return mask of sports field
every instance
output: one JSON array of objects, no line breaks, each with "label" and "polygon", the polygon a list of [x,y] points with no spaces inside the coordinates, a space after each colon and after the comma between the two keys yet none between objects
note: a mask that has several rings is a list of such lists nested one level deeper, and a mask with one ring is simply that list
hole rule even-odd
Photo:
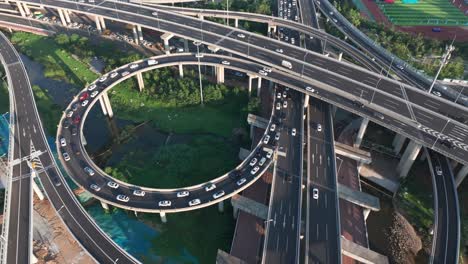
[{"label": "sports field", "polygon": [[400,0],[394,0],[396,1],[392,4],[381,2],[376,3],[391,23],[401,26],[414,26],[418,25],[433,26],[468,26],[468,16],[464,15],[462,11],[456,7],[448,0],[421,0],[417,3],[405,4]]}]

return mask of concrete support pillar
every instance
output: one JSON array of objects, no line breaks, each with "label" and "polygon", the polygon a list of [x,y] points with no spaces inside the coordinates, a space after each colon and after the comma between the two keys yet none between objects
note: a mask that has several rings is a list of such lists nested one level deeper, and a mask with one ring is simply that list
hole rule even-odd
[{"label": "concrete support pillar", "polygon": [[22,5],[22,3],[18,2],[17,3],[18,9],[22,17],[25,17],[26,15]]},{"label": "concrete support pillar", "polygon": [[406,139],[407,138],[399,134],[396,134],[396,135],[392,143],[393,149],[395,154],[401,153],[400,152],[405,142]]},{"label": "concrete support pillar", "polygon": [[335,117],[337,110],[337,106],[336,105],[332,105],[332,109],[331,107],[333,117]]},{"label": "concrete support pillar", "polygon": [[239,209],[235,206],[233,206],[233,218],[236,219],[237,219],[239,211]]},{"label": "concrete support pillar", "polygon": [[142,75],[142,73],[140,72],[136,74],[138,82],[138,84],[140,92],[143,91],[144,87],[144,81]]},{"label": "concrete support pillar", "polygon": [[165,212],[160,212],[160,215],[162,223],[167,223],[167,217]]},{"label": "concrete support pillar", "polygon": [[272,32],[276,33],[277,27],[278,26],[274,25],[268,24],[268,32]]},{"label": "concrete support pillar", "polygon": [[135,211],[134,212],[135,217],[138,217],[138,213],[139,212]]},{"label": "concrete support pillar", "polygon": [[184,39],[184,52],[189,52],[189,48],[188,41],[187,39]]},{"label": "concrete support pillar", "polygon": [[358,132],[355,140],[354,147],[359,148],[362,142],[363,137],[367,128],[369,120],[368,118],[362,118],[362,121]]},{"label": "concrete support pillar", "polygon": [[139,40],[137,30],[135,24],[132,28],[133,33],[133,37],[136,45],[137,44],[138,45],[139,44]]},{"label": "concrete support pillar", "polygon": [[254,126],[252,123],[250,126],[250,132],[249,136],[250,134],[250,139],[253,139],[254,133]]},{"label": "concrete support pillar", "polygon": [[406,177],[412,165],[417,157],[422,146],[422,145],[411,140],[401,158],[396,170],[400,177]]},{"label": "concrete support pillar", "polygon": [[464,179],[468,174],[468,165],[464,165],[457,174],[455,179],[455,183],[457,187],[460,186],[460,185]]},{"label": "concrete support pillar", "polygon": [[219,203],[218,201],[218,211],[221,213],[225,212],[224,211],[224,201],[220,201]]},{"label": "concrete support pillar", "polygon": [[304,104],[304,106],[302,107],[307,108],[309,104],[309,100],[310,96],[309,95],[305,95]]},{"label": "concrete support pillar", "polygon": [[183,66],[182,64],[179,64],[179,74],[180,78],[183,78],[184,77]]},{"label": "concrete support pillar", "polygon": [[64,16],[64,10],[60,9],[58,9],[59,16],[63,25],[66,26],[67,26],[67,23]]},{"label": "concrete support pillar", "polygon": [[252,81],[254,77],[250,75],[249,76],[248,94],[250,98],[252,87]]},{"label": "concrete support pillar", "polygon": [[262,78],[260,77],[258,77],[257,86],[257,97],[260,97],[261,91]]},{"label": "concrete support pillar", "polygon": [[81,133],[81,138],[82,136],[81,140],[82,138],[82,143],[85,147],[87,145],[87,141],[85,136],[84,135],[82,131]]},{"label": "concrete support pillar", "polygon": [[100,15],[99,19],[101,26],[102,30],[106,30],[106,24],[104,18],[101,16]]},{"label": "concrete support pillar", "polygon": [[367,220],[368,217],[370,213],[370,209],[369,208],[365,208],[363,211],[365,221],[366,220]]},{"label": "concrete support pillar", "polygon": [[166,55],[169,55],[170,54],[169,39],[164,39],[164,47]]},{"label": "concrete support pillar", "polygon": [[101,33],[102,30],[101,27],[100,21],[98,16],[95,16],[95,21],[96,27],[99,33]]},{"label": "concrete support pillar", "polygon": [[143,36],[142,29],[140,25],[138,25],[137,28],[139,39],[140,42],[143,41]]},{"label": "concrete support pillar", "polygon": [[109,205],[106,203],[102,201],[100,201],[102,208],[107,211],[109,210]]},{"label": "concrete support pillar", "polygon": [[107,92],[104,92],[102,95],[102,96],[104,100],[105,105],[107,112],[108,117],[111,118],[113,117],[113,112],[109,98]]},{"label": "concrete support pillar", "polygon": [[31,14],[31,12],[27,4],[25,3],[23,3],[23,5],[26,16],[30,16]]},{"label": "concrete support pillar", "polygon": [[420,159],[420,161],[424,161],[426,158],[427,157],[426,152],[423,151],[421,154]]},{"label": "concrete support pillar", "polygon": [[237,18],[235,20],[235,27],[238,28],[238,22],[239,22]]},{"label": "concrete support pillar", "polygon": [[216,66],[216,71],[217,83],[219,84],[224,83],[225,80],[224,75],[224,67],[222,66]]},{"label": "concrete support pillar", "polygon": [[338,60],[341,61],[342,60],[343,52],[340,52],[338,55]]},{"label": "concrete support pillar", "polygon": [[64,12],[65,19],[68,24],[72,23],[71,22],[70,13],[70,11],[66,10],[62,11]]},{"label": "concrete support pillar", "polygon": [[106,115],[107,115],[107,111],[105,102],[103,97],[101,96],[100,98],[99,96],[99,100],[103,114]]},{"label": "concrete support pillar", "polygon": [[38,197],[40,200],[44,200],[44,195],[34,179],[37,175],[36,171],[33,170],[31,174],[32,180],[31,178],[32,183],[32,187],[34,192]]}]

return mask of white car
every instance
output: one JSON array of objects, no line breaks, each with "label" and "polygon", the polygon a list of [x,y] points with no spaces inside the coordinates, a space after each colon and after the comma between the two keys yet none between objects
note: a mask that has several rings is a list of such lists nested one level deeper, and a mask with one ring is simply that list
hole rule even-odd
[{"label": "white car", "polygon": [[63,137],[60,138],[60,143],[62,147],[65,147],[67,145],[66,141],[67,140]]},{"label": "white car", "polygon": [[110,74],[110,78],[114,78],[118,76],[119,73],[118,72],[114,72]]},{"label": "white car", "polygon": [[130,72],[126,71],[122,73],[122,77],[123,77],[127,76]]},{"label": "white car", "polygon": [[84,170],[89,176],[93,176],[95,174],[94,170],[90,169],[92,168],[86,167],[85,166]]},{"label": "white car", "polygon": [[282,96],[283,94],[283,98],[286,98],[287,96],[287,92],[285,91],[284,90]]},{"label": "white car", "polygon": [[240,33],[236,35],[238,36],[237,37],[241,38],[245,38],[245,35],[241,33]]},{"label": "white car", "polygon": [[235,183],[238,185],[239,186],[245,183],[246,182],[246,178],[242,178],[240,179]]},{"label": "white car", "polygon": [[139,67],[139,65],[135,63],[130,65],[130,69],[135,69]]},{"label": "white car", "polygon": [[308,86],[306,88],[307,91],[314,93],[315,91],[312,87]]},{"label": "white car", "polygon": [[73,116],[73,111],[69,111],[67,114],[67,118],[68,116],[69,118]]},{"label": "white car", "polygon": [[96,88],[96,84],[92,84],[92,85],[88,87],[88,91],[91,91],[95,89]]},{"label": "white car", "polygon": [[107,184],[107,186],[111,188],[116,189],[119,187],[119,184],[115,182],[111,181],[110,180]]},{"label": "white car", "polygon": [[258,164],[259,166],[263,166],[266,161],[266,157],[262,157],[259,162]]},{"label": "white car", "polygon": [[223,60],[222,63],[224,65],[230,65],[230,62],[225,60]]},{"label": "white car", "polygon": [[270,139],[270,136],[268,135],[266,135],[263,140],[264,145],[265,144],[269,144],[268,143]]},{"label": "white car", "polygon": [[84,100],[81,105],[83,106],[81,107],[85,107],[89,102],[88,100]]},{"label": "white car", "polygon": [[283,104],[283,108],[287,108],[288,104],[287,101],[284,101]]},{"label": "white car", "polygon": [[268,151],[266,155],[266,158],[270,159],[272,157],[273,153],[273,151]]},{"label": "white car", "polygon": [[67,152],[63,152],[63,157],[65,161],[69,161],[70,159],[70,157],[68,153]]},{"label": "white car", "polygon": [[440,97],[443,95],[438,91],[432,91],[432,95],[433,94],[437,96]]},{"label": "white car", "polygon": [[158,16],[158,13],[156,12],[152,12],[153,17],[154,16]]},{"label": "white car", "polygon": [[100,82],[105,82],[103,81],[107,80],[107,75],[105,75],[101,77],[97,80]]},{"label": "white car", "polygon": [[221,190],[219,191],[212,195],[214,196],[211,196],[215,199],[217,199],[223,196],[224,194],[225,196],[225,194],[224,190]]},{"label": "white car", "polygon": [[259,171],[260,167],[259,166],[255,166],[251,171],[250,173],[253,175],[257,173]]},{"label": "white car", "polygon": [[296,136],[296,128],[293,128],[291,134],[292,136]]},{"label": "white car", "polygon": [[133,195],[142,197],[145,196],[146,192],[145,194],[145,191],[141,190],[134,190],[133,193]]},{"label": "white car", "polygon": [[199,199],[194,199],[190,201],[189,202],[189,206],[193,206],[197,205],[201,203],[201,200]]},{"label": "white car", "polygon": [[282,54],[283,52],[283,50],[279,48],[278,47],[275,51]]},{"label": "white car", "polygon": [[101,190],[101,189],[98,185],[94,184],[91,184],[90,187],[92,190],[96,191],[96,192]]},{"label": "white car", "polygon": [[267,72],[266,72],[262,70],[260,70],[259,73],[260,75],[267,76]]},{"label": "white car", "polygon": [[317,188],[313,188],[313,199],[317,200],[319,197],[319,192]]},{"label": "white car", "polygon": [[277,95],[277,99],[280,99],[281,97],[281,93],[278,92]]},{"label": "white car", "polygon": [[277,142],[280,138],[280,132],[277,132],[275,135],[275,140],[277,140]]},{"label": "white car", "polygon": [[276,110],[280,110],[281,108],[281,104],[278,102],[276,105]]},{"label": "white car", "polygon": [[159,201],[158,205],[161,207],[166,207],[171,206],[171,201],[167,200],[162,200],[164,201]]},{"label": "white car", "polygon": [[272,124],[270,127],[270,131],[273,131],[271,132],[275,131],[276,127],[276,124]]},{"label": "white car", "polygon": [[317,124],[317,131],[320,132],[322,131],[322,127],[321,124]]},{"label": "white car", "polygon": [[100,91],[95,91],[93,92],[92,92],[90,96],[91,96],[91,98],[97,97],[96,96],[99,92]]},{"label": "white car", "polygon": [[263,67],[263,71],[270,73],[272,72],[272,69],[267,67]]},{"label": "white car", "polygon": [[119,201],[123,202],[127,202],[129,201],[129,197],[125,195],[121,194],[117,195],[116,199]]},{"label": "white car", "polygon": [[442,174],[442,170],[440,166],[436,166],[435,169],[437,175],[441,176]]},{"label": "white car", "polygon": [[189,191],[180,191],[177,193],[177,197],[179,198],[189,196]]},{"label": "white car", "polygon": [[205,186],[205,191],[209,192],[210,191],[216,188],[216,185],[212,183],[209,184]]},{"label": "white car", "polygon": [[147,62],[148,67],[149,66],[158,64],[158,61],[153,59],[149,59]]},{"label": "white car", "polygon": [[196,56],[194,57],[198,58],[202,58],[205,56],[201,53],[198,53],[194,55]]},{"label": "white car", "polygon": [[250,162],[249,164],[250,166],[254,166],[257,162],[257,158],[253,158]]}]

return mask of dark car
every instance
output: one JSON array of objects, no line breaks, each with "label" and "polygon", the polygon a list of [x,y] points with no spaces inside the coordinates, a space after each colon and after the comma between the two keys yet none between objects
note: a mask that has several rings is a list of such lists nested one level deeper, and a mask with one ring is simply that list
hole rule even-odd
[{"label": "dark car", "polygon": [[364,104],[358,101],[353,101],[353,105],[360,108],[364,108]]},{"label": "dark car", "polygon": [[65,119],[63,123],[63,127],[67,129],[68,128],[70,127],[70,123],[68,119]]},{"label": "dark car", "polygon": [[80,123],[81,119],[82,118],[78,115],[74,117],[76,118],[73,119],[73,123],[76,124]]},{"label": "dark car", "polygon": [[72,105],[72,111],[76,111],[78,109],[79,105],[80,104],[76,103]]},{"label": "dark car", "polygon": [[72,136],[73,135],[77,135],[78,131],[76,126],[72,126],[71,129]]},{"label": "dark car", "polygon": [[451,142],[447,140],[440,140],[440,143],[444,146],[450,149],[454,149],[455,147],[455,145]]},{"label": "dark car", "polygon": [[59,178],[55,172],[53,171],[52,170],[49,174],[50,177],[54,185],[58,187],[59,186],[61,186],[61,182]]},{"label": "dark car", "polygon": [[241,175],[240,171],[236,170],[233,171],[229,173],[229,177],[233,180],[235,180]]},{"label": "dark car", "polygon": [[436,32],[441,32],[442,31],[440,27],[435,27],[431,29],[433,30],[431,31]]},{"label": "dark car", "polygon": [[81,153],[79,148],[76,144],[72,143],[71,144],[71,148],[74,154],[75,153],[76,155],[80,155]]}]

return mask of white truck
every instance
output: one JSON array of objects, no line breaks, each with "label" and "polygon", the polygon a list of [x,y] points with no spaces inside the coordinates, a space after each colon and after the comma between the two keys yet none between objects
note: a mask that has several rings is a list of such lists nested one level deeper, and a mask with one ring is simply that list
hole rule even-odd
[{"label": "white truck", "polygon": [[283,64],[281,65],[287,68],[292,69],[292,64],[288,61],[284,60],[283,59],[281,64]]}]

